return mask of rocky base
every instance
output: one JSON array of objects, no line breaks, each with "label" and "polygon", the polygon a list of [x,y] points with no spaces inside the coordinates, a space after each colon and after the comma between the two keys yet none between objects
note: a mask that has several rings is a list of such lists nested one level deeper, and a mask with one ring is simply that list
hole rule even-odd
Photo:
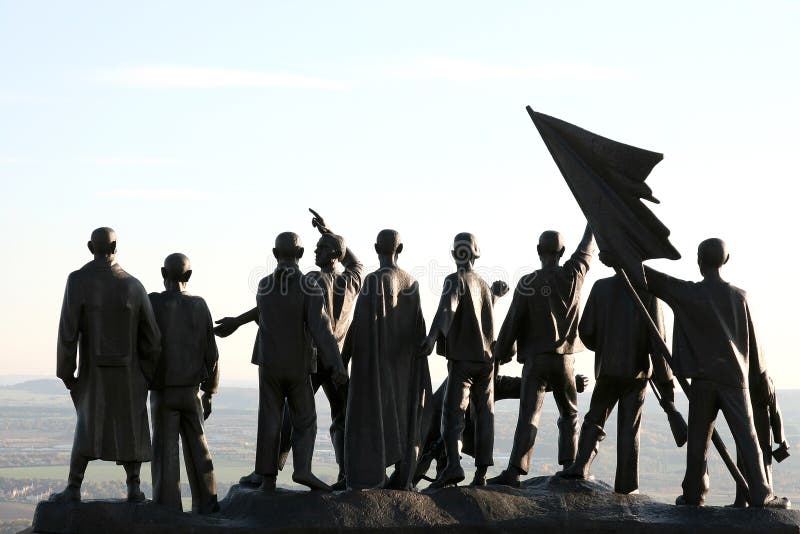
[{"label": "rocky base", "polygon": [[655,502],[645,496],[620,496],[602,482],[566,480],[553,477],[537,477],[524,482],[520,489],[492,486],[485,488],[456,487],[417,493],[383,490],[357,492],[327,493],[280,490],[270,495],[235,485],[221,504],[221,512],[208,516],[171,512],[151,503],[133,504],[121,501],[89,501],[72,504],[41,502],[37,507],[33,524],[33,532],[52,533],[101,532],[166,534],[240,532],[266,533],[287,532],[373,532],[377,530],[394,533],[432,531],[462,534],[484,532],[527,532],[534,529],[537,534],[564,532],[597,533],[800,533],[800,511],[786,510],[681,507]]}]

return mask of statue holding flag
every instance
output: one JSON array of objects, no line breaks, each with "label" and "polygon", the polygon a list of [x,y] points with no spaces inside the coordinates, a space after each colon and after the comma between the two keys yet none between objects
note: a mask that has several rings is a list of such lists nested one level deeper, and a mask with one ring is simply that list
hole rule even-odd
[{"label": "statue holding flag", "polygon": [[[744,292],[724,282],[718,272],[728,258],[725,243],[717,239],[704,241],[698,251],[698,263],[705,280],[697,284],[671,278],[641,264],[644,260],[658,258],[679,259],[680,255],[668,240],[669,230],[640,200],[645,199],[657,203],[645,181],[655,165],[663,159],[663,155],[613,141],[560,120],[534,111],[528,106],[528,112],[569,187],[594,230],[604,263],[613,265],[649,329],[652,340],[674,372],[690,401],[686,475],[683,484],[684,493],[676,503],[701,505],[707,492],[706,457],[709,439],[713,442],[737,484],[745,493],[751,506],[788,507],[788,500],[774,498],[768,484],[754,428],[748,392],[748,375],[762,376],[763,366]],[[675,359],[671,354],[633,284],[665,300],[675,311]],[[744,460],[745,475],[738,469],[714,428],[714,421],[720,408],[725,414]],[[690,387],[686,378],[694,379]]]}]

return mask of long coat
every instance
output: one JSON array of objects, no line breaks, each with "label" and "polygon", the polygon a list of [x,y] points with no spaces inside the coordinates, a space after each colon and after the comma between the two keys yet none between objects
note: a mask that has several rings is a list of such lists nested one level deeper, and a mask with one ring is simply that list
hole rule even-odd
[{"label": "long coat", "polygon": [[67,281],[59,326],[57,353],[57,374],[68,386],[78,414],[74,438],[73,451],[87,458],[120,462],[150,461],[152,455],[146,402],[148,383],[152,378],[160,352],[160,335],[147,293],[140,282],[115,263],[95,259],[70,275]]},{"label": "long coat", "polygon": [[342,355],[350,359],[351,367],[345,435],[345,468],[348,487],[358,489],[384,486],[386,467],[400,463],[392,481],[393,487],[410,488],[420,447],[422,418],[431,403],[431,382],[427,359],[418,357],[419,347],[425,336],[425,325],[421,310],[418,284],[409,274],[398,268],[382,268],[368,275],[357,301],[353,320]]}]

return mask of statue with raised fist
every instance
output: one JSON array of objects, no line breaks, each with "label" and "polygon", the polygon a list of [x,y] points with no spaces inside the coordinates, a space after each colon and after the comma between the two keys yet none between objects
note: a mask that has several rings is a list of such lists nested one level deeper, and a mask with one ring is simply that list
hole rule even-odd
[{"label": "statue with raised fist", "polygon": [[519,486],[520,476],[528,473],[539,424],[543,400],[546,390],[550,387],[559,412],[558,463],[568,467],[575,459],[577,440],[577,392],[574,375],[574,353],[584,349],[578,337],[579,306],[581,289],[591,260],[594,240],[589,224],[576,251],[562,266],[558,264],[565,250],[561,233],[549,230],[541,234],[537,248],[542,268],[523,277],[518,283],[512,302],[497,339],[495,357],[502,363],[512,360],[515,342],[518,361],[523,364],[520,409],[508,466],[500,475],[489,480],[490,484]]},{"label": "statue with raised fist", "polygon": [[116,462],[125,468],[128,501],[141,502],[146,499],[140,488],[140,468],[142,462],[150,461],[152,453],[146,403],[148,387],[158,363],[160,348],[160,335],[148,296],[142,284],[116,264],[117,236],[111,228],[104,227],[93,230],[88,247],[94,259],[68,276],[59,325],[57,351],[57,374],[70,392],[77,414],[77,420],[70,462],[68,484],[65,490],[51,496],[50,500],[67,502],[80,500],[80,489],[88,462],[97,459]]},{"label": "statue with raised fist", "polygon": [[[218,510],[214,470],[204,431],[204,422],[211,413],[212,395],[216,393],[219,380],[218,353],[214,334],[212,317],[204,298],[186,293],[186,286],[192,274],[189,258],[179,252],[168,255],[161,270],[165,291],[149,296],[162,338],[161,358],[151,385],[150,403],[153,426],[153,450],[152,473],[154,502],[181,511],[180,473],[178,440],[181,439],[186,471],[192,495],[192,511],[196,513],[212,513]],[[197,396],[202,389],[202,399]]]}]

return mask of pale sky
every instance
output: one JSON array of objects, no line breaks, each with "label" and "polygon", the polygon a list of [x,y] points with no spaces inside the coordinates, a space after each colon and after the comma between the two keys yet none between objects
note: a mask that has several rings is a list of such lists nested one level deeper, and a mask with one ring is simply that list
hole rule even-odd
[{"label": "pale sky", "polygon": [[[50,2],[0,1],[0,220],[4,258],[0,280],[0,374],[54,375],[57,325],[66,276],[91,259],[85,244],[93,227],[111,226],[119,232],[118,262],[153,292],[162,289],[159,268],[166,255],[177,250],[190,256],[195,271],[188,290],[206,298],[215,317],[238,314],[253,306],[255,281],[270,269],[272,241],[281,230],[301,233],[308,251],[302,265],[311,269],[316,234],[306,210],[315,207],[368,266],[375,267],[374,237],[384,227],[399,229],[406,244],[399,263],[420,278],[427,321],[432,319],[443,277],[453,269],[448,254],[454,233],[467,230],[478,235],[483,254],[477,265],[489,279],[503,278],[511,284],[538,265],[534,245],[542,229],[561,229],[571,252],[582,234],[583,217],[524,109],[525,105],[617,140],[666,154],[648,181],[662,204],[653,210],[673,232],[672,241],[685,258],[649,263],[677,277],[699,279],[694,257],[698,241],[714,235],[728,240],[732,255],[724,276],[747,293],[777,387],[800,387],[795,318],[799,292],[794,276],[800,255],[796,242],[797,141],[800,137],[799,2],[292,2]],[[249,363],[255,331],[253,324],[220,342],[222,381],[256,381],[256,368]],[[584,301],[593,281],[611,272],[595,260],[585,287]],[[445,375],[444,359],[431,356],[434,383]],[[592,354],[577,354],[578,368],[591,375]],[[495,308],[498,328],[506,312],[510,295]]]}]

